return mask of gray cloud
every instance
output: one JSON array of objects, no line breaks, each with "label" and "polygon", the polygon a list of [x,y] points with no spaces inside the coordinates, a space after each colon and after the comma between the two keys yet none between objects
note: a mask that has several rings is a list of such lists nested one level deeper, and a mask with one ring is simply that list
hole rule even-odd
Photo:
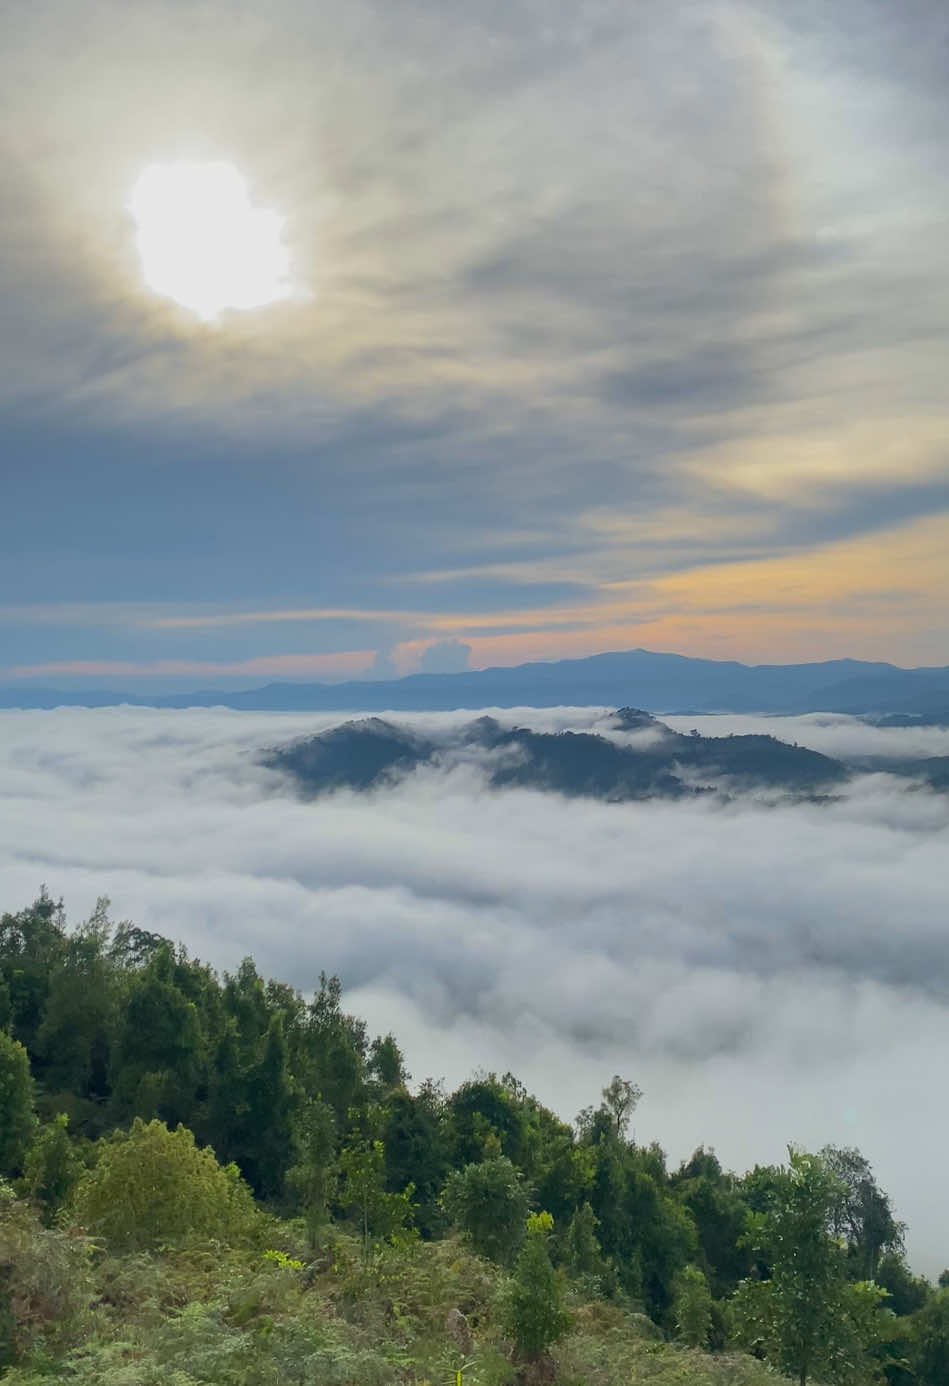
[{"label": "gray cloud", "polygon": [[[300,804],[281,781],[253,764],[257,749],[333,722],[333,717],[114,711],[0,714],[0,902],[17,909],[46,881],[78,918],[106,890],[118,915],[185,940],[190,948],[223,968],[252,951],[263,968],[309,988],[323,968],[341,973],[350,1005],[405,1040],[411,1071],[459,1080],[480,1064],[512,1068],[567,1117],[592,1098],[609,1072],[627,1072],[647,1090],[637,1134],[664,1140],[676,1158],[704,1140],[735,1166],[780,1157],[784,1141],[857,1143],[871,1157],[911,1226],[913,1257],[930,1272],[941,1269],[949,1242],[949,1219],[939,1219],[943,1132],[927,1075],[949,1045],[949,973],[942,932],[949,880],[949,805],[883,774],[866,777],[835,805],[595,804],[518,792],[487,794],[475,763],[444,776],[421,774],[391,793]],[[842,718],[804,718],[763,724],[817,749],[897,756],[905,746],[939,750],[943,733],[878,731]],[[506,710],[499,716],[549,729],[602,725],[602,709]],[[449,728],[460,714],[415,717],[425,727]],[[760,728],[758,719],[720,719],[717,730]]]},{"label": "gray cloud", "polygon": [[419,667],[422,672],[431,673],[448,673],[461,672],[468,668],[472,647],[456,639],[435,642],[427,647],[421,657]]},{"label": "gray cloud", "polygon": [[[255,582],[299,596],[317,586],[333,602],[360,583],[377,607],[380,583],[469,561],[565,564],[589,583],[761,552],[722,524],[722,512],[758,520],[769,545],[793,550],[915,516],[946,502],[946,458],[933,439],[944,379],[943,181],[933,175],[947,107],[919,34],[936,44],[943,20],[922,4],[899,16],[868,0],[800,12],[769,3],[646,7],[594,0],[559,14],[535,3],[389,7],[369,0],[308,10],[281,0],[263,16],[225,6],[52,2],[12,13],[0,66],[5,172],[0,390],[9,409],[19,509],[39,517],[50,489],[79,489],[91,514],[88,538],[56,536],[44,599],[66,596],[62,542],[82,557],[69,571],[94,601],[135,577],[146,601],[168,584],[152,559],[173,549],[184,589],[210,601],[238,587],[255,525],[261,560]],[[143,161],[180,156],[233,158],[248,169],[257,196],[281,209],[313,300],[208,332],[142,291],[123,200]],[[590,533],[582,517],[602,507],[631,521],[677,509],[705,533],[690,545]],[[20,528],[2,568],[6,589],[25,599]],[[852,465],[802,470],[795,459],[822,445]],[[775,496],[771,441],[782,439],[788,477]],[[189,507],[158,504],[157,487],[194,490]],[[753,465],[736,488],[726,463],[750,449]],[[134,509],[135,563],[118,550]],[[123,498],[112,536],[94,519]],[[222,490],[230,499],[227,530],[212,523]],[[874,458],[894,436],[906,446],[874,469]]]}]

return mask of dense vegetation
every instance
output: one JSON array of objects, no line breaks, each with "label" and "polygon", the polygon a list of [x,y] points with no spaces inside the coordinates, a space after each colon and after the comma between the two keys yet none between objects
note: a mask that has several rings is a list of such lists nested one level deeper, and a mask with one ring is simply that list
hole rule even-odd
[{"label": "dense vegetation", "polygon": [[610,718],[614,730],[648,733],[634,748],[594,732],[542,732],[523,727],[506,727],[487,715],[447,731],[431,732],[374,717],[351,721],[270,751],[263,758],[265,764],[292,777],[303,793],[317,795],[345,787],[359,791],[390,785],[422,766],[447,767],[477,761],[488,784],[497,790],[514,786],[610,801],[692,797],[701,792],[726,794],[766,787],[800,797],[821,796],[848,778],[848,769],[840,762],[818,752],[765,735],[702,736],[697,730],[683,735],[640,709],[621,708]]},{"label": "dense vegetation", "polygon": [[31,907],[0,918],[0,1364],[12,1386],[54,1379],[105,1386],[378,1383],[549,1381],[598,1386],[621,1382],[764,1383],[772,1370],[806,1381],[942,1386],[949,1381],[949,1289],[912,1275],[903,1258],[902,1228],[859,1151],[828,1147],[817,1156],[791,1150],[787,1165],[729,1174],[705,1148],[674,1171],[657,1145],[640,1146],[627,1135],[640,1090],[617,1076],[571,1126],[543,1106],[511,1075],[480,1074],[450,1093],[428,1080],[412,1088],[394,1037],[374,1038],[342,1008],[339,981],[325,977],[310,1001],[285,984],[261,979],[250,959],[223,978],[165,938],[108,918],[106,901],[75,929],[45,891]]}]

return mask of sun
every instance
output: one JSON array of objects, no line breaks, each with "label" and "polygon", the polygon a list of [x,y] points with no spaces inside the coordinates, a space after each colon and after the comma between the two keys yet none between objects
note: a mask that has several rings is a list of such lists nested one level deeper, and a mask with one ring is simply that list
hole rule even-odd
[{"label": "sun", "polygon": [[127,207],[138,227],[137,242],[146,283],[154,292],[169,298],[210,322],[226,310],[251,310],[291,296],[289,253],[283,242],[284,218],[274,211],[256,207],[251,202],[246,180],[231,163],[174,163],[149,165],[137,180]]}]

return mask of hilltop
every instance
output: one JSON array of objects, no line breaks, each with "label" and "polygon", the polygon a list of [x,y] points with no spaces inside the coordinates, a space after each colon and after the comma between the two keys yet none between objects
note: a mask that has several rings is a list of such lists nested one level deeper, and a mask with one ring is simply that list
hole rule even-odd
[{"label": "hilltop", "polygon": [[342,788],[364,791],[393,784],[422,767],[449,769],[464,763],[476,764],[492,788],[519,787],[612,801],[678,797],[713,792],[731,793],[766,787],[804,796],[823,792],[847,779],[848,770],[840,761],[764,734],[717,737],[679,733],[641,709],[623,708],[604,722],[604,732],[540,732],[521,726],[505,727],[494,717],[481,717],[445,733],[424,732],[376,717],[352,721],[268,751],[263,763],[291,776],[302,792],[315,795]]}]

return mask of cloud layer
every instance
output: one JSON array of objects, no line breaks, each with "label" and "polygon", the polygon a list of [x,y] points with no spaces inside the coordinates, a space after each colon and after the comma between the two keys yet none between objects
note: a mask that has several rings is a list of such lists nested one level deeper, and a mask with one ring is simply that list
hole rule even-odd
[{"label": "cloud layer", "polygon": [[[614,1070],[636,1079],[646,1091],[636,1135],[663,1140],[676,1159],[704,1140],[734,1167],[780,1158],[785,1141],[857,1143],[872,1160],[910,1225],[914,1260],[932,1274],[949,1258],[949,1217],[940,1213],[945,1125],[931,1080],[949,1049],[949,969],[943,940],[949,875],[949,804],[883,774],[863,778],[835,805],[594,804],[522,792],[486,793],[475,766],[417,776],[392,793],[303,803],[253,761],[258,749],[332,723],[330,717],[112,710],[0,714],[0,906],[18,909],[45,880],[77,918],[105,891],[117,915],[176,937],[221,968],[252,952],[263,969],[308,989],[323,968],[341,974],[349,1003],[377,1029],[395,1028],[414,1074],[458,1081],[480,1065],[511,1069],[568,1118],[589,1101]],[[920,738],[921,732],[877,731],[843,719],[768,719],[768,728],[819,749],[899,756],[895,737]],[[592,726],[603,714],[596,708],[498,714],[545,728]],[[716,719],[715,730],[739,729],[739,719]],[[413,720],[445,727],[454,714]]]},{"label": "cloud layer", "polygon": [[[0,548],[0,587],[11,607],[36,606],[36,621],[4,622],[4,676],[104,678],[115,665],[157,682],[184,666],[210,678],[246,679],[248,666],[278,677],[300,659],[333,656],[368,667],[374,654],[454,639],[471,645],[474,665],[637,645],[774,660],[843,654],[943,663],[949,483],[943,398],[946,373],[945,152],[949,107],[934,61],[945,39],[945,6],[924,0],[783,6],[775,0],[678,0],[659,6],[588,0],[562,11],[532,0],[438,5],[422,0],[252,6],[186,0],[55,0],[7,9],[0,66],[4,261],[0,271],[0,397],[5,413],[4,506],[16,519]],[[311,296],[207,327],[144,288],[126,202],[144,166],[172,160],[231,160],[246,173],[255,200],[284,214],[294,266]],[[255,611],[312,613],[282,622],[188,627],[181,619]]]}]

